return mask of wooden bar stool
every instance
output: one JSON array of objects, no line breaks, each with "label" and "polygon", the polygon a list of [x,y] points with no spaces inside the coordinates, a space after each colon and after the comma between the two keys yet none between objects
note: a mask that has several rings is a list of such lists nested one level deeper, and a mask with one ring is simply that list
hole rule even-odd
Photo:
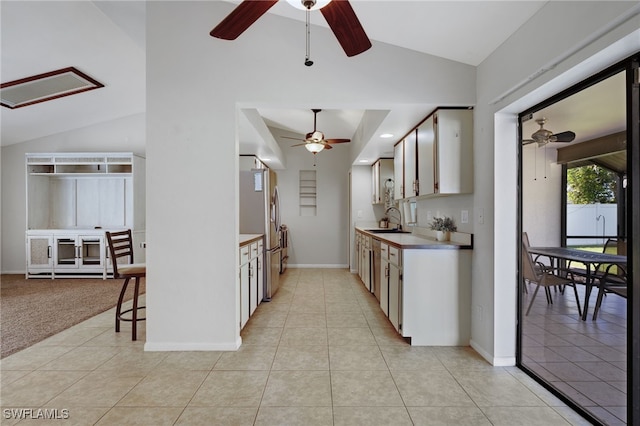
[{"label": "wooden bar stool", "polygon": [[[131,229],[128,230],[116,232],[106,232],[106,234],[113,270],[113,279],[124,279],[124,280],[117,304],[115,322],[115,331],[120,332],[120,321],[127,321],[132,322],[132,341],[137,340],[137,322],[146,320],[146,317],[138,318],[138,310],[145,309],[145,306],[139,307],[138,302],[140,278],[146,277],[146,264],[142,263],[134,263],[134,258],[132,236]],[[135,284],[133,298],[133,307],[122,312],[122,304],[129,282],[131,278],[135,278]],[[118,259],[123,258],[128,258],[127,263],[118,263]],[[131,318],[123,318],[123,315],[131,312]]]}]

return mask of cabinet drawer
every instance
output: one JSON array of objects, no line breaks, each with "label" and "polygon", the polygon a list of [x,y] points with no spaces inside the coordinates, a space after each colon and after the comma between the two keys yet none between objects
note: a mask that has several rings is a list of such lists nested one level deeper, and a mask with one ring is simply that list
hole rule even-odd
[{"label": "cabinet drawer", "polygon": [[248,262],[249,261],[249,257],[250,249],[249,245],[247,245],[240,248],[240,265],[242,265]]},{"label": "cabinet drawer", "polygon": [[381,243],[381,258],[384,259],[388,259],[389,257],[388,252],[389,254],[389,248],[388,244],[384,243]]},{"label": "cabinet drawer", "polygon": [[399,264],[400,260],[399,259],[399,250],[397,247],[389,246],[389,258],[390,262],[397,264]]},{"label": "cabinet drawer", "polygon": [[250,244],[250,249],[249,258],[253,259],[253,258],[257,257],[259,253],[258,242],[255,242]]}]

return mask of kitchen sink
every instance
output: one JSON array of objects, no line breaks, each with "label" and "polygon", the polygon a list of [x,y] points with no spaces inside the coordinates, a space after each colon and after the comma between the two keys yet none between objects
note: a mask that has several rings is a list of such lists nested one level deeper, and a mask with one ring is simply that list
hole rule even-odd
[{"label": "kitchen sink", "polygon": [[366,229],[366,231],[373,233],[412,233],[408,231],[404,231],[397,229]]}]

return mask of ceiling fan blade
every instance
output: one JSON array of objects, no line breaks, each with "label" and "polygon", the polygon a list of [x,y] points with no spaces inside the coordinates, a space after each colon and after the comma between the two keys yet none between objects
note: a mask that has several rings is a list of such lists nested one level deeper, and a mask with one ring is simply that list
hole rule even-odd
[{"label": "ceiling fan blade", "polygon": [[553,142],[564,142],[562,143],[572,142],[575,138],[575,133],[571,131],[567,131],[559,133],[553,134],[553,137],[555,137],[555,141]]},{"label": "ceiling fan blade", "polygon": [[288,137],[284,136],[280,136],[281,138],[286,139],[296,140],[301,141],[305,141],[305,139],[300,138]]},{"label": "ceiling fan blade", "polygon": [[332,146],[326,143],[324,145],[324,149],[332,149]]},{"label": "ceiling fan blade", "polygon": [[293,147],[303,146],[307,144],[306,142],[304,143],[297,144],[290,146]]},{"label": "ceiling fan blade", "polygon": [[323,140],[328,144],[330,144],[345,143],[350,142],[350,139],[327,139]]},{"label": "ceiling fan blade", "polygon": [[278,0],[244,0],[210,32],[210,35],[217,38],[228,40],[234,40],[274,5],[276,4]]},{"label": "ceiling fan blade", "polygon": [[535,140],[531,139],[526,139],[522,141],[522,145],[524,146],[525,145],[531,144],[536,142]]},{"label": "ceiling fan blade", "polygon": [[320,9],[325,19],[345,52],[349,57],[357,55],[369,49],[372,45],[354,11],[348,0],[333,0],[324,7]]}]

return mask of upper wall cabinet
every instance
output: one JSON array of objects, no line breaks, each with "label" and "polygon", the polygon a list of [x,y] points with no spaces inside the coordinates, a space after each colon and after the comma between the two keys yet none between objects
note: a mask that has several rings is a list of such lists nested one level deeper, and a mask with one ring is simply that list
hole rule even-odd
[{"label": "upper wall cabinet", "polygon": [[394,160],[389,158],[380,158],[372,166],[372,204],[386,204],[394,200],[387,200],[387,195],[392,196],[391,191],[393,190],[394,166]]},{"label": "upper wall cabinet", "polygon": [[[429,116],[400,143],[396,146],[403,144],[404,153],[402,163],[405,187],[403,196],[395,199],[419,196],[473,193],[473,110],[466,108],[443,108],[437,110]],[[396,164],[400,164],[399,157],[395,156]]]},{"label": "upper wall cabinet", "polygon": [[394,173],[394,200],[404,199],[404,140],[397,143],[394,147],[394,157],[393,161]]}]

